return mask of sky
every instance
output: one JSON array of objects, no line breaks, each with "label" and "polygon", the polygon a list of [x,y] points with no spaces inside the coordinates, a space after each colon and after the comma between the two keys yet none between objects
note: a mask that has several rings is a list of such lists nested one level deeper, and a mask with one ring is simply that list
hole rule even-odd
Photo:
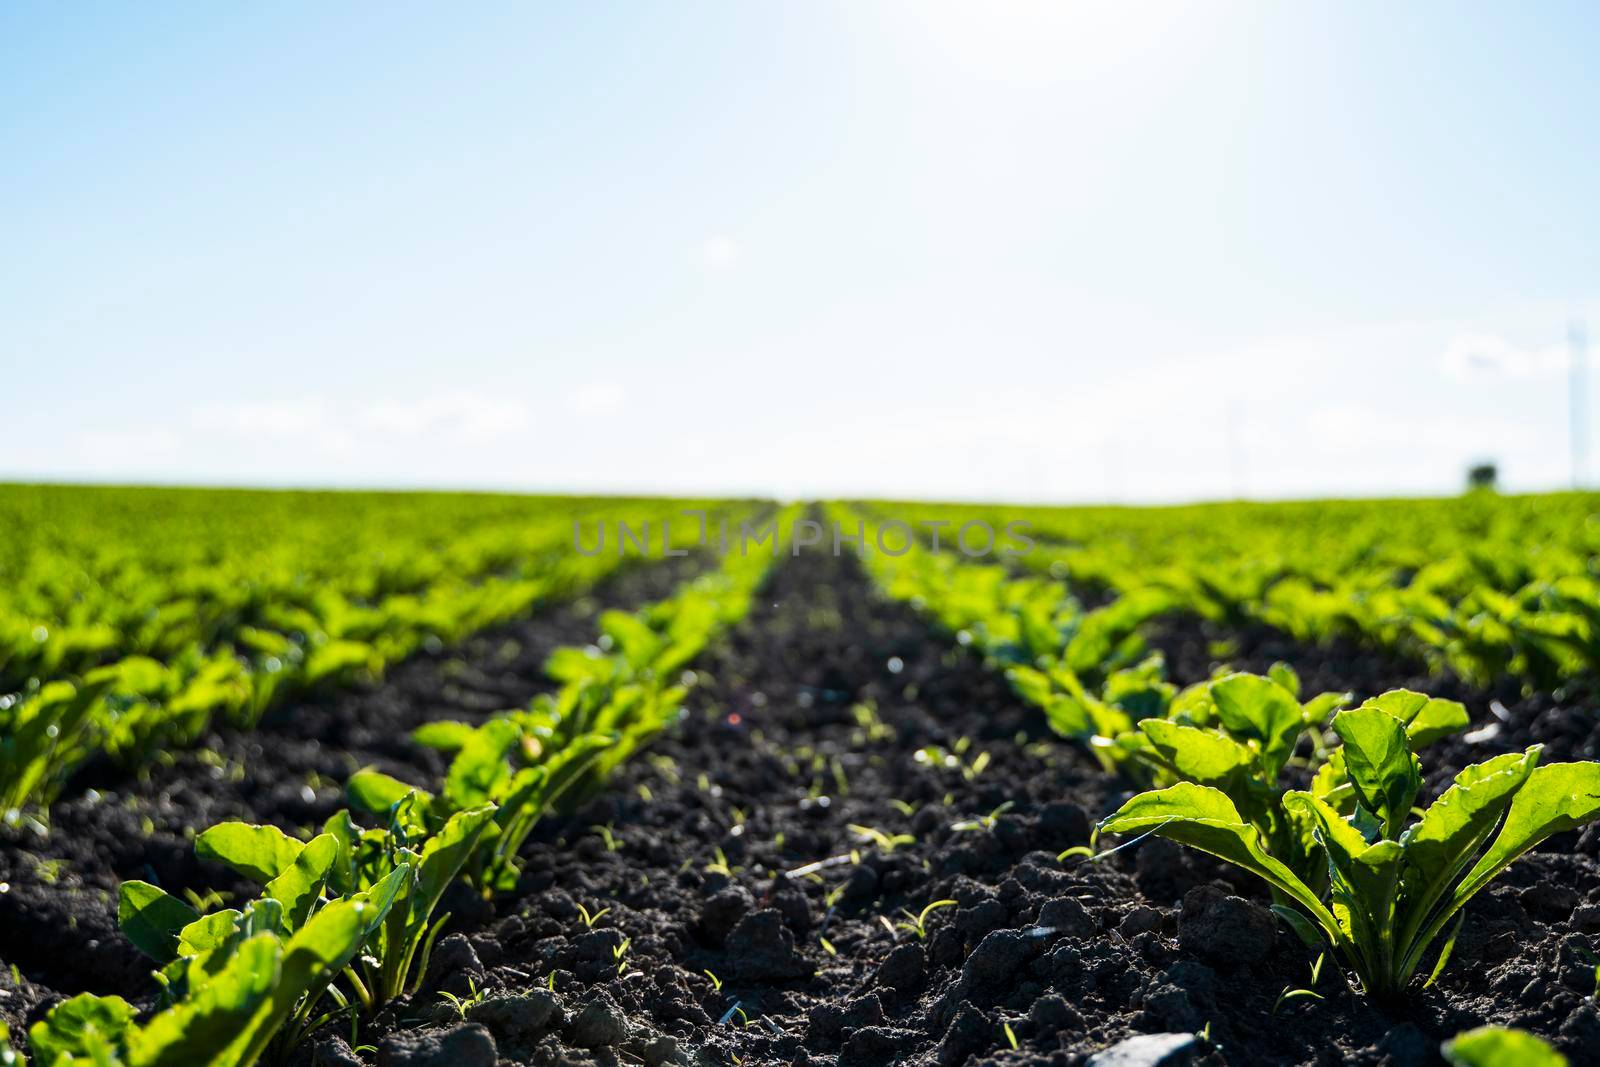
[{"label": "sky", "polygon": [[[0,479],[1124,502],[1456,492],[1470,462],[1496,460],[1508,489],[1572,485],[1569,323],[1587,323],[1600,349],[1599,10],[1591,4],[1299,3],[598,2],[577,4],[68,4],[18,0],[0,15]],[[1586,411],[1600,399],[1600,370],[1580,395]],[[1577,474],[1600,483],[1600,458]]]}]

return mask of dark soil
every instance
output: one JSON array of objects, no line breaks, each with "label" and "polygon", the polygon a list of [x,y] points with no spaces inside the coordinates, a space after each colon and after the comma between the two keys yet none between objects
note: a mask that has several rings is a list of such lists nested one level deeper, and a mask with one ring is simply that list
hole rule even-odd
[{"label": "dark soil", "polygon": [[[1172,1064],[1434,1064],[1440,1039],[1485,1021],[1527,1027],[1557,1042],[1576,1064],[1600,1062],[1600,1018],[1592,1001],[1600,936],[1600,873],[1593,836],[1565,835],[1515,867],[1471,907],[1451,965],[1438,985],[1388,1013],[1346,992],[1331,964],[1315,988],[1325,1000],[1293,999],[1272,1013],[1280,992],[1309,984],[1313,956],[1271,916],[1257,887],[1156,838],[1096,863],[1055,858],[1126,796],[1123,785],[1050,733],[999,677],[904,607],[875,596],[854,561],[817,554],[783,562],[751,616],[702,655],[685,719],[574,818],[547,821],[527,849],[524,884],[485,914],[462,914],[437,949],[424,990],[366,1027],[359,1040],[380,1050],[362,1060],[331,1032],[300,1054],[311,1064],[822,1064],[849,1067],[883,1064],[1084,1063],[1095,1053],[1142,1035],[1168,1035]],[[234,749],[213,777],[205,762],[162,769],[118,797],[62,804],[49,847],[0,850],[11,893],[0,897],[0,955],[32,980],[0,1000],[0,1017],[35,1017],[58,992],[145,990],[139,962],[113,932],[108,890],[150,865],[168,886],[227,885],[189,860],[182,828],[245,812],[293,826],[325,815],[349,766],[340,749],[420,781],[437,769],[403,739],[418,718],[464,712],[442,693],[463,670],[538,684],[518,667],[496,671],[492,641],[422,665],[408,690],[400,670],[384,688],[348,700],[373,711],[339,713],[294,737],[322,740],[321,761],[295,761]],[[1362,695],[1405,684],[1463,697],[1481,722],[1502,722],[1484,695],[1454,691],[1362,651],[1302,648],[1271,634],[1214,634],[1198,621],[1163,620],[1150,631],[1179,683],[1209,676],[1220,637],[1234,666],[1257,670],[1280,658],[1297,666],[1308,690],[1351,689]],[[1500,736],[1439,747],[1441,769],[1491,754],[1535,729],[1568,759],[1594,744],[1587,714],[1539,697],[1505,704]],[[36,864],[60,853],[74,903],[51,912]],[[957,901],[927,913],[925,937],[893,925],[937,900]],[[852,823],[903,836],[890,851],[864,840]],[[490,692],[497,707],[527,699],[526,689]],[[41,929],[71,915],[77,931]],[[305,783],[308,766],[330,781]],[[460,1010],[440,993],[469,998]]]}]

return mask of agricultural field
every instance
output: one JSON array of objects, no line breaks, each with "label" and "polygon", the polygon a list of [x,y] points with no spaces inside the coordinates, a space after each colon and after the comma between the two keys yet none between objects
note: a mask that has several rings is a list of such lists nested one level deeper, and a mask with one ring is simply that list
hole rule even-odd
[{"label": "agricultural field", "polygon": [[1600,716],[1600,496],[1586,494],[1122,508],[151,489],[0,485],[0,1065],[729,1065],[1520,1065],[1600,1063]]}]

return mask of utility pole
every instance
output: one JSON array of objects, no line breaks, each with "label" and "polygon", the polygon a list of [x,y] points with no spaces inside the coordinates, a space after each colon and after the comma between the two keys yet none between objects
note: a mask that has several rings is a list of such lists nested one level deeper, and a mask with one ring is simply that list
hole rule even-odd
[{"label": "utility pole", "polygon": [[1583,488],[1587,472],[1588,397],[1587,376],[1587,338],[1584,323],[1579,319],[1570,320],[1568,332],[1570,421],[1569,425],[1572,472],[1572,487],[1577,490]]}]

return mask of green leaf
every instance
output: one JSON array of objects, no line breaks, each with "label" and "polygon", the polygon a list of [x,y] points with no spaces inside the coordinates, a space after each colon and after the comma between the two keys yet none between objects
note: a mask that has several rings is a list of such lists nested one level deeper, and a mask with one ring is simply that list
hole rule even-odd
[{"label": "green leaf", "polygon": [[225,946],[236,932],[243,913],[234,909],[225,909],[202,916],[181,930],[178,937],[177,954],[184,958],[201,958]]},{"label": "green leaf", "polygon": [[1184,779],[1206,785],[1219,785],[1234,777],[1237,772],[1255,762],[1255,753],[1248,747],[1215,732],[1178,724],[1159,719],[1146,719],[1139,722],[1139,727],[1163,759]]},{"label": "green leaf", "polygon": [[1431,697],[1414,691],[1401,689],[1390,691],[1366,701],[1361,707],[1375,707],[1393,716],[1404,725],[1413,750],[1465,729],[1471,721],[1465,708],[1460,702]]},{"label": "green leaf", "polygon": [[1353,701],[1353,694],[1346,692],[1323,692],[1305,703],[1302,708],[1302,717],[1307,725],[1319,728],[1324,725],[1329,715]]},{"label": "green leaf", "polygon": [[584,648],[564,646],[553,651],[546,661],[544,668],[546,675],[557,683],[566,684],[609,676],[614,669],[611,661]]},{"label": "green leaf", "polygon": [[223,863],[239,873],[263,884],[274,878],[296,858],[305,845],[274,826],[231,822],[225,822],[208,828],[195,839],[195,850],[197,857]]},{"label": "green leaf", "polygon": [[1331,877],[1331,898],[1335,915],[1339,916],[1357,954],[1372,963],[1371,953],[1378,947],[1389,925],[1389,919],[1398,887],[1404,850],[1400,843],[1390,840],[1379,840],[1369,844],[1365,837],[1326,803],[1306,792],[1291,792],[1284,795],[1284,807],[1303,810],[1315,819],[1318,830],[1317,838],[1326,851]]},{"label": "green leaf", "polygon": [[334,838],[338,847],[329,871],[328,883],[336,894],[343,896],[352,894],[358,886],[358,878],[356,852],[361,835],[348,810],[342,808],[324,823],[324,833]]},{"label": "green leaf", "polygon": [[196,1063],[222,1067],[242,1063],[235,1051],[243,1033],[278,981],[281,945],[272,933],[260,933],[242,942],[223,967],[185,1000],[153,1017],[137,1034],[130,1059],[130,1067],[187,1067]]},{"label": "green leaf", "polygon": [[251,1064],[260,1056],[303,997],[315,998],[353,958],[382,917],[377,906],[364,896],[335,901],[314,914],[303,927],[282,946],[278,978],[267,997],[259,1003],[229,1049],[228,1063]]},{"label": "green leaf", "polygon": [[266,896],[281,903],[283,908],[283,933],[291,933],[304,923],[312,907],[320,895],[339,851],[339,842],[333,834],[323,833],[309,842],[292,863],[265,887]]},{"label": "green leaf", "polygon": [[1466,916],[1464,911],[1459,913],[1436,959],[1435,964],[1423,986],[1424,990],[1435,984],[1448,962],[1452,954],[1461,928]]},{"label": "green leaf", "polygon": [[1314,923],[1301,912],[1287,905],[1273,904],[1269,909],[1276,915],[1287,923],[1302,943],[1314,951],[1326,945],[1326,939]]},{"label": "green leaf", "polygon": [[179,932],[200,917],[199,912],[187,903],[146,882],[133,880],[121,883],[119,887],[118,922],[121,932],[143,953],[162,965],[177,957]]},{"label": "green leaf", "polygon": [[1453,900],[1458,907],[1518,858],[1551,835],[1585,825],[1600,815],[1600,762],[1576,762],[1544,765],[1533,770],[1521,790],[1516,793],[1499,833],[1489,848],[1457,887]]},{"label": "green leaf", "polygon": [[1369,705],[1358,709],[1341,712],[1333,718],[1332,727],[1344,743],[1342,751],[1347,774],[1361,804],[1383,822],[1385,837],[1393,838],[1408,815],[1422,784],[1419,762],[1411,752],[1403,724],[1392,715]]},{"label": "green leaf", "polygon": [[1541,747],[1536,745],[1521,753],[1507,753],[1467,767],[1455,776],[1454,783],[1427,808],[1420,820],[1403,834],[1407,861],[1428,885],[1448,884],[1492,832],[1517,791],[1521,789],[1538,764]]},{"label": "green leaf", "polygon": [[475,727],[467,723],[450,720],[434,720],[421,725],[412,732],[412,739],[419,744],[448,754],[458,752],[475,731]]},{"label": "green leaf", "polygon": [[492,802],[496,798],[498,791],[512,775],[506,758],[522,737],[521,729],[511,719],[490,719],[474,731],[452,761],[448,770],[442,793],[451,810],[460,812]]},{"label": "green leaf", "polygon": [[119,996],[101,996],[85,993],[73,997],[57,1005],[29,1030],[29,1047],[35,1063],[43,1067],[49,1067],[63,1057],[84,1056],[90,1064],[118,1054],[126,1047],[128,1037],[134,1029],[135,1009]]},{"label": "green leaf", "polygon": [[495,813],[493,805],[454,814],[435,835],[431,836],[423,847],[417,870],[417,882],[408,902],[411,925],[425,925],[438,900],[459,872]]},{"label": "green leaf", "polygon": [[1006,677],[1014,691],[1023,700],[1038,707],[1048,707],[1053,697],[1054,689],[1047,674],[1034,668],[1019,665],[1008,668],[1005,673]]},{"label": "green leaf", "polygon": [[1298,699],[1301,688],[1301,682],[1298,674],[1291,665],[1280,661],[1272,664],[1268,671],[1268,677],[1292,696]]},{"label": "green leaf", "polygon": [[1261,844],[1258,831],[1242,819],[1232,801],[1217,788],[1181,782],[1165,789],[1150,791],[1135,796],[1099,825],[1099,832],[1125,834],[1148,832],[1194,847],[1256,874],[1304,907],[1336,945],[1344,937],[1333,915],[1323,906],[1314,893],[1283,864],[1266,853]]},{"label": "green leaf", "polygon": [[386,774],[370,769],[359,770],[347,782],[346,795],[351,804],[360,810],[377,815],[387,815],[393,807],[405,798],[407,794],[414,793],[424,802],[424,806],[430,806],[433,798],[431,793]]},{"label": "green leaf", "polygon": [[1258,675],[1238,673],[1227,676],[1211,684],[1211,692],[1219,719],[1228,732],[1237,737],[1256,740],[1261,746],[1269,774],[1275,777],[1305,725],[1300,704],[1293,694],[1273,680]]},{"label": "green leaf", "polygon": [[1567,1067],[1568,1060],[1545,1041],[1525,1031],[1493,1026],[1484,1026],[1459,1034],[1442,1046],[1442,1053],[1453,1067]]}]

